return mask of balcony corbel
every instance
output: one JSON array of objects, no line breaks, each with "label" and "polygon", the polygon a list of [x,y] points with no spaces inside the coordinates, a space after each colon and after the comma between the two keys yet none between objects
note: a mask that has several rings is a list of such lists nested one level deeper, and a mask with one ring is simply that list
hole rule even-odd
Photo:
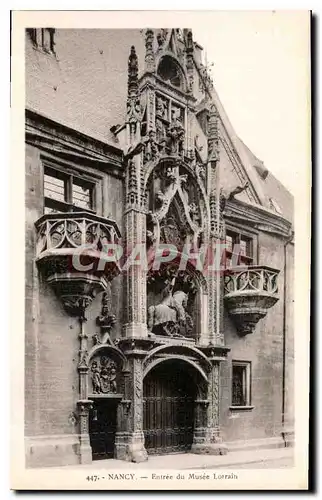
[{"label": "balcony corbel", "polygon": [[43,277],[51,286],[69,314],[84,317],[85,310],[99,292],[106,290],[109,282],[120,272],[116,260],[112,261],[107,252],[111,244],[117,244],[120,234],[117,224],[113,221],[88,212],[68,212],[47,214],[41,217],[35,224],[37,235],[36,262]]},{"label": "balcony corbel", "polygon": [[265,317],[269,308],[271,308],[279,300],[278,289],[278,280],[279,270],[274,269],[267,266],[251,266],[246,268],[230,270],[225,274],[225,295],[224,297],[225,305],[236,326],[238,332],[241,337],[252,333],[260,319]]}]

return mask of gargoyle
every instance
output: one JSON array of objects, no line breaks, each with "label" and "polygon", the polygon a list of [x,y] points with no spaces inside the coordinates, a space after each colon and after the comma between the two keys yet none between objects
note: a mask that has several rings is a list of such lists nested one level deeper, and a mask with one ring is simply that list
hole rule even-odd
[{"label": "gargoyle", "polygon": [[138,141],[134,144],[130,146],[127,152],[124,156],[125,160],[128,160],[141,153],[146,146],[150,141],[150,137],[146,137]]},{"label": "gargoyle", "polygon": [[249,186],[249,182],[247,181],[244,185],[240,185],[238,186],[234,189],[228,194],[227,199],[230,200],[234,198],[235,196],[236,195],[242,192],[248,188]]},{"label": "gargoyle", "polygon": [[231,191],[227,194],[225,194],[223,188],[220,189],[220,201],[219,199],[220,207],[220,211],[223,212],[225,208],[227,200],[231,200],[234,199],[235,195],[236,195],[242,192],[246,189],[248,188],[249,184],[247,181],[243,186],[238,186]]}]

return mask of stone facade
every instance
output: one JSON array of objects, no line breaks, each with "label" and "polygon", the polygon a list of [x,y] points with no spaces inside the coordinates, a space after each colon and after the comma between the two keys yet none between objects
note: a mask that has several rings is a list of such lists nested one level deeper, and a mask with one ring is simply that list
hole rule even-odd
[{"label": "stone facade", "polygon": [[[201,62],[201,49],[190,30],[51,30],[38,28],[26,30],[26,284],[25,411],[26,464],[31,467],[83,463],[109,456],[138,463],[147,460],[150,453],[167,453],[183,450],[201,454],[224,454],[231,448],[290,445],[293,434],[293,356],[292,295],[293,285],[292,198],[236,136],[221,105],[208,72]],[[176,256],[156,266],[155,252],[161,247],[176,248]],[[226,243],[220,268],[211,268],[214,249]],[[106,244],[122,250],[120,258],[110,258]],[[207,266],[193,256],[205,248]],[[187,409],[183,417],[180,406]]]}]

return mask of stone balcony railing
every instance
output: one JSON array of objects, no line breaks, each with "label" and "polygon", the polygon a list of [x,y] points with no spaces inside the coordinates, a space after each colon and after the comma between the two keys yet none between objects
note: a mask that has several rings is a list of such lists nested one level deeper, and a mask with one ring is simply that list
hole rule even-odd
[{"label": "stone balcony railing", "polygon": [[53,288],[62,301],[65,308],[72,314],[82,314],[97,293],[106,289],[108,283],[119,271],[116,262],[112,260],[107,252],[107,245],[118,243],[120,234],[117,224],[113,221],[88,212],[68,212],[66,213],[55,213],[42,216],[35,224],[37,234],[36,261],[43,277]]},{"label": "stone balcony railing", "polygon": [[273,306],[279,299],[278,290],[278,280],[279,270],[274,269],[266,266],[250,266],[244,268],[227,271],[225,278],[225,292],[224,301],[230,315],[233,319],[236,325],[238,333],[243,336],[253,332],[258,321],[267,315],[267,310]]}]

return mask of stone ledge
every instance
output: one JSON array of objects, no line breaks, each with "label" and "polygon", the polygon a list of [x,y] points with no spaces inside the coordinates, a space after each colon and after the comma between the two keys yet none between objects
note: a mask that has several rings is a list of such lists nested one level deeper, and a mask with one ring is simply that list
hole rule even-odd
[{"label": "stone ledge", "polygon": [[254,409],[254,406],[250,405],[238,406],[231,406],[233,405],[229,406],[229,410],[233,412],[237,412],[242,411],[242,412],[246,411],[250,411]]},{"label": "stone ledge", "polygon": [[280,448],[284,448],[285,446],[284,439],[280,436],[275,437],[256,439],[251,439],[243,441],[242,440],[234,441],[226,441],[227,449],[228,447],[228,452],[240,451],[265,449]]},{"label": "stone ledge", "polygon": [[53,467],[71,465],[78,465],[80,462],[79,449],[80,447],[79,434],[73,434],[71,435],[57,435],[31,436],[25,437],[25,460],[26,468],[45,467]]}]

